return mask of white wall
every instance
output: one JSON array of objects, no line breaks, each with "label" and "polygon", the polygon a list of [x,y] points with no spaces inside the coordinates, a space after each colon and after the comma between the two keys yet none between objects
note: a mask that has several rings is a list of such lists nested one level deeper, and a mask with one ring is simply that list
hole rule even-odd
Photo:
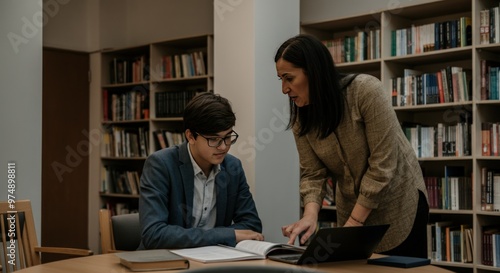
[{"label": "white wall", "polygon": [[86,52],[94,52],[104,48],[118,48],[140,45],[165,40],[213,33],[213,6],[211,0],[115,0],[43,0],[45,13],[47,18],[44,28],[43,46]]},{"label": "white wall", "polygon": [[287,0],[277,1],[257,0],[255,4],[256,15],[255,48],[256,55],[255,62],[256,102],[254,109],[256,116],[256,133],[257,141],[261,146],[257,149],[256,166],[256,200],[264,226],[264,234],[270,241],[281,242],[287,242],[281,232],[281,227],[299,220],[300,205],[299,188],[299,162],[293,135],[290,130],[285,131],[289,116],[288,97],[281,93],[281,83],[277,78],[274,60],[274,56],[279,46],[287,39],[299,33],[299,0],[293,1]]},{"label": "white wall", "polygon": [[99,6],[102,1],[98,0],[43,0],[43,9],[46,16],[46,22],[44,28],[43,45],[49,47],[65,49],[84,52],[91,52],[99,49],[99,27],[100,23],[99,18]]},{"label": "white wall", "polygon": [[[0,94],[0,184],[1,201],[10,199],[8,195],[7,167],[9,162],[15,163],[15,194],[16,199],[31,199],[38,237],[41,233],[40,219],[41,215],[41,161],[42,91],[42,16],[41,0],[1,0],[0,5],[0,54],[0,81],[1,85]],[[10,39],[16,42],[11,43]]]},{"label": "white wall", "polygon": [[300,0],[300,20],[305,23],[316,22],[320,22],[334,19],[350,17],[373,12],[374,13],[382,10],[395,9],[399,9],[408,6],[432,2],[436,2],[436,0],[369,0],[371,1],[363,0]]},{"label": "white wall", "polygon": [[102,0],[100,7],[100,32],[101,48],[107,48],[133,46],[171,39],[208,34],[213,34],[213,6],[211,0],[128,0]]},{"label": "white wall", "polygon": [[276,75],[274,60],[275,51],[284,40],[299,33],[299,1],[281,0],[272,1],[262,0],[246,0],[240,1],[214,0],[215,71],[215,92],[227,97],[232,103],[237,117],[235,130],[242,136],[230,152],[241,159],[254,196],[259,214],[263,222],[265,240],[276,242],[286,242],[280,231],[282,226],[297,220],[299,216],[298,173],[298,160],[292,133],[284,130],[288,121],[288,100],[281,92],[281,85]]},{"label": "white wall", "polygon": [[240,136],[238,142],[229,151],[240,158],[246,173],[247,177],[253,192],[255,177],[255,151],[252,138],[255,134],[255,83],[254,16],[254,0],[232,1],[238,5],[233,6],[227,0],[214,0],[214,73],[215,77],[214,92],[222,95],[230,100],[236,115],[236,125],[235,130]]}]

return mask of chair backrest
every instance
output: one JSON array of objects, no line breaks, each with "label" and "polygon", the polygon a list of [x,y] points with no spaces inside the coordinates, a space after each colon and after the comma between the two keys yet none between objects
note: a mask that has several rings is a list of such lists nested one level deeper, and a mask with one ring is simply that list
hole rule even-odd
[{"label": "chair backrest", "polygon": [[41,253],[61,254],[67,256],[86,256],[93,255],[92,251],[88,249],[65,247],[56,247],[52,246],[48,247],[39,246],[36,233],[31,202],[28,200],[13,200],[9,202],[5,201],[0,201],[0,267],[3,272],[7,273],[40,264],[41,262]]},{"label": "chair backrest", "polygon": [[103,254],[108,253],[112,253],[114,249],[114,245],[112,236],[111,223],[111,214],[109,210],[105,209],[100,209],[99,214],[100,237],[101,245],[101,251]]},{"label": "chair backrest", "polygon": [[113,239],[115,246],[115,250],[128,251],[132,251],[136,250],[139,246],[141,239],[141,228],[139,220],[139,213],[132,213],[130,214],[116,215],[111,217],[111,222],[113,233]]},{"label": "chair backrest", "polygon": [[0,201],[0,219],[1,241],[2,248],[0,262],[5,272],[15,271],[24,268],[39,264],[41,263],[40,254],[35,249],[38,245],[34,221],[31,203],[29,200],[17,200],[14,202]]},{"label": "chair backrest", "polygon": [[135,251],[139,246],[141,238],[141,231],[138,213],[117,215],[111,216],[110,211],[106,209],[101,209],[99,213],[101,240],[101,247],[102,253],[111,253],[119,251]]}]

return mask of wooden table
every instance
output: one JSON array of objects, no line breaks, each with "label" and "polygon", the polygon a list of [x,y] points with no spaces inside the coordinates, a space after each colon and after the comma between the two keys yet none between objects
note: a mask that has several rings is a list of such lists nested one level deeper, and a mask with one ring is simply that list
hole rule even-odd
[{"label": "wooden table", "polygon": [[[117,256],[113,254],[104,254],[78,258],[68,259],[39,265],[17,271],[16,273],[82,273],[111,272],[109,273],[131,272],[126,268],[119,264],[119,260]],[[376,272],[399,273],[404,271],[406,273],[445,273],[452,272],[442,268],[430,265],[407,269],[366,264],[366,260],[356,260],[341,262],[325,263],[314,266],[308,266],[309,269],[313,269],[319,272],[351,273],[354,272]],[[190,269],[194,269],[218,266],[243,266],[247,265],[258,266],[270,266],[290,268],[288,267],[298,267],[298,266],[267,260],[253,260],[219,263],[201,263],[194,261],[190,261]],[[186,272],[189,270],[170,270],[168,271],[154,271],[157,272]],[[378,257],[375,253],[373,257]]]}]

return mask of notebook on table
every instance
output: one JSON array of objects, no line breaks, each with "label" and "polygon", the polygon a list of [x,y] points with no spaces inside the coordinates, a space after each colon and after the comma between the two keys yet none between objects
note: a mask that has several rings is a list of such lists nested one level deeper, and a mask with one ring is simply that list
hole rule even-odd
[{"label": "notebook on table", "polygon": [[409,268],[427,265],[431,263],[430,259],[424,258],[411,257],[403,256],[389,256],[385,257],[372,259],[368,259],[367,264],[371,264],[396,267],[405,268]]},{"label": "notebook on table", "polygon": [[385,225],[375,225],[367,226],[347,227],[325,228],[319,229],[310,241],[303,253],[297,254],[285,254],[269,255],[268,258],[276,261],[299,265],[351,260],[368,259],[381,241],[389,226],[388,224]]}]

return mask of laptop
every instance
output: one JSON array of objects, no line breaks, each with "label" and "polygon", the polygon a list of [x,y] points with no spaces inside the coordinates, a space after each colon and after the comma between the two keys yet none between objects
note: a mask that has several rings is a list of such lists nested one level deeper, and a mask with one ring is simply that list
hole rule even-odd
[{"label": "laptop", "polygon": [[347,227],[325,228],[319,229],[309,242],[303,253],[285,254],[271,254],[267,257],[272,260],[282,262],[299,265],[351,260],[368,259],[380,242],[389,227],[389,223],[384,225],[359,226],[353,227]]}]

